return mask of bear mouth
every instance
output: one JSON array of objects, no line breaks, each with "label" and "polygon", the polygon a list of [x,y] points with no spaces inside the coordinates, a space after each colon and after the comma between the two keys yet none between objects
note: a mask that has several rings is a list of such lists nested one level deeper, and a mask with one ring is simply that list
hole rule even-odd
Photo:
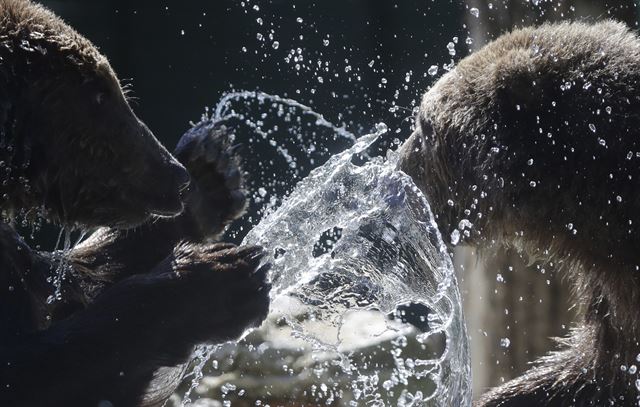
[{"label": "bear mouth", "polygon": [[173,218],[181,214],[184,209],[184,205],[181,199],[167,199],[167,197],[160,197],[157,202],[152,202],[148,199],[133,199],[129,198],[120,205],[103,206],[99,205],[89,212],[80,212],[75,214],[72,219],[68,219],[64,223],[80,224],[86,227],[111,227],[119,229],[128,229],[137,227],[155,218]]},{"label": "bear mouth", "polygon": [[61,224],[67,226],[71,225],[85,227],[112,227],[124,229],[138,226],[154,218],[172,218],[181,214],[185,208],[184,199],[189,188],[179,188],[170,182],[157,181],[159,182],[133,188],[119,188],[114,185],[103,185],[99,188],[81,188],[74,184],[64,184],[56,188],[49,189],[45,195],[45,206],[48,210],[48,217],[56,220]]},{"label": "bear mouth", "polygon": [[146,210],[149,215],[158,217],[169,218],[180,215],[184,209],[184,203],[181,194],[171,195],[166,194],[157,198],[145,199],[144,201],[146,205]]}]

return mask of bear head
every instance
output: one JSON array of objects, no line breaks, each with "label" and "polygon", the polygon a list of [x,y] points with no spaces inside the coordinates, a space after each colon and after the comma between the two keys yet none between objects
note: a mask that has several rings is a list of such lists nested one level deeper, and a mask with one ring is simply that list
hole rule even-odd
[{"label": "bear head", "polygon": [[24,0],[0,0],[0,161],[0,179],[4,214],[12,217],[17,210],[39,212],[49,219],[67,225],[131,227],[144,221],[153,215],[172,216],[179,214],[183,208],[181,193],[188,186],[189,176],[186,170],[158,141],[147,127],[134,114],[115,74],[105,57],[101,55],[94,45],[45,8]]}]

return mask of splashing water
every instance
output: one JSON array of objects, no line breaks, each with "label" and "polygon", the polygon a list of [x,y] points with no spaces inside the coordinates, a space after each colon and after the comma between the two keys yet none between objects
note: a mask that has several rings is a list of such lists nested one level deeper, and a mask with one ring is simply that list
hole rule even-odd
[{"label": "splashing water", "polygon": [[73,229],[62,227],[59,232],[54,251],[52,253],[53,258],[56,260],[56,265],[55,269],[52,269],[52,275],[47,278],[47,282],[51,283],[54,289],[54,293],[48,296],[47,301],[46,299],[47,304],[52,304],[57,301],[61,301],[63,296],[63,283],[71,267],[68,263],[68,256],[71,250],[81,242],[88,234],[87,230],[80,230],[76,240],[72,243],[72,237],[75,231]]},{"label": "splashing water", "polygon": [[[227,406],[234,400],[255,400],[255,405],[277,405],[283,400],[311,405],[436,406],[470,406],[470,371],[467,340],[457,284],[452,265],[426,199],[408,176],[396,169],[398,156],[390,151],[383,157],[371,157],[370,150],[385,137],[386,126],[379,124],[376,132],[357,139],[343,128],[337,128],[309,108],[294,101],[264,94],[241,92],[224,97],[211,120],[219,122],[233,117],[260,137],[247,137],[249,145],[261,140],[277,151],[286,151],[290,158],[282,157],[293,171],[286,189],[281,183],[282,173],[272,166],[274,160],[261,160],[260,167],[274,179],[258,178],[257,198],[279,194],[278,198],[251,209],[263,216],[244,238],[243,244],[260,244],[270,253],[272,289],[271,312],[264,325],[238,343],[199,350],[199,363],[185,401],[185,405],[193,388],[203,396],[224,399]],[[287,139],[299,140],[295,166],[289,165],[296,145],[288,145],[285,149],[277,136],[281,124],[272,124],[268,131],[269,114],[254,116],[231,109],[230,104],[241,101],[249,111],[255,102],[276,112],[276,116],[294,118],[297,133],[287,126]],[[336,155],[326,149],[320,152],[318,126],[333,133],[333,143],[347,140],[350,147]],[[200,382],[205,358],[215,357],[213,368]],[[305,128],[298,117],[309,116],[315,123]],[[321,166],[303,165],[300,156],[305,156]]]}]

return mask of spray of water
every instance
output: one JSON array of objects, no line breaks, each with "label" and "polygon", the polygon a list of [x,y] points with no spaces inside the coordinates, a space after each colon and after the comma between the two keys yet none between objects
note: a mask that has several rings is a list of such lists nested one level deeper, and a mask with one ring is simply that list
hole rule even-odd
[{"label": "spray of water", "polygon": [[47,277],[47,281],[52,284],[54,291],[46,300],[47,304],[52,304],[56,301],[61,301],[63,296],[62,289],[64,281],[71,266],[68,263],[68,253],[83,240],[88,234],[87,230],[81,229],[78,234],[75,241],[73,239],[74,229],[66,227],[60,229],[52,256],[55,260],[56,265],[51,276]]},{"label": "spray of water", "polygon": [[[397,170],[397,155],[388,151],[385,157],[371,157],[370,148],[386,134],[386,125],[378,125],[375,132],[358,139],[343,128],[336,127],[304,104],[264,93],[240,92],[224,96],[209,120],[228,123],[230,118],[251,130],[242,142],[270,147],[280,155],[284,141],[295,140],[284,149],[300,165],[306,154],[306,166],[296,165],[287,188],[282,188],[282,173],[273,159],[260,160],[260,167],[268,177],[258,177],[252,187],[263,190],[255,198],[277,197],[275,200],[262,199],[262,205],[269,210],[251,209],[257,214],[242,243],[263,245],[272,264],[272,312],[264,325],[237,344],[199,349],[199,362],[183,402],[189,404],[191,391],[197,387],[209,356],[215,359],[212,379],[202,383],[200,393],[224,399],[226,404],[249,397],[264,405],[279,397],[313,405],[454,406],[470,405],[470,368],[467,341],[457,284],[449,257],[425,198],[408,176]],[[333,155],[319,143],[348,140],[348,149]],[[316,130],[320,126],[334,135],[332,140]],[[300,167],[310,168],[308,160],[314,159],[317,168],[299,172]],[[306,126],[299,118],[306,116],[312,118],[312,126]],[[286,136],[279,138],[285,120]],[[290,169],[290,157],[281,157]]]}]

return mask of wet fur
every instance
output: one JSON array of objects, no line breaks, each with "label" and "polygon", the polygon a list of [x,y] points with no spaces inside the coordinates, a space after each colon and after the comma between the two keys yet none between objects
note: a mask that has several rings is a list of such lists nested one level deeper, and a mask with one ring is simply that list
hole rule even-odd
[{"label": "wet fur", "polygon": [[464,243],[482,248],[497,245],[513,246],[527,253],[532,260],[547,262],[571,284],[583,315],[571,337],[562,340],[558,351],[544,358],[526,374],[485,394],[477,404],[483,406],[538,406],[637,405],[636,376],[622,371],[620,366],[638,364],[640,332],[637,315],[640,305],[640,258],[638,233],[640,224],[640,158],[636,153],[640,152],[640,39],[622,24],[609,21],[594,24],[568,23],[521,29],[505,35],[460,62],[453,71],[443,76],[424,96],[419,110],[417,130],[402,147],[401,169],[411,175],[430,200],[444,236],[449,236],[465,218],[474,224]]},{"label": "wet fur", "polygon": [[[238,159],[223,127],[204,121],[186,134],[176,152],[182,165],[161,145],[130,109],[116,77],[107,62],[91,44],[47,10],[24,0],[0,0],[0,171],[0,207],[4,219],[0,228],[0,406],[94,406],[105,400],[116,406],[159,405],[173,392],[196,343],[220,343],[237,338],[246,328],[259,325],[268,312],[267,266],[259,266],[263,251],[256,247],[239,247],[215,241],[226,224],[242,214],[246,200]],[[11,226],[18,219],[42,216],[66,226],[104,226],[64,257],[31,249]],[[62,260],[68,267],[60,301],[46,302],[55,289],[48,278],[54,275]],[[187,170],[191,171],[191,184],[186,190]],[[165,217],[150,219],[151,214],[159,214]]]}]

